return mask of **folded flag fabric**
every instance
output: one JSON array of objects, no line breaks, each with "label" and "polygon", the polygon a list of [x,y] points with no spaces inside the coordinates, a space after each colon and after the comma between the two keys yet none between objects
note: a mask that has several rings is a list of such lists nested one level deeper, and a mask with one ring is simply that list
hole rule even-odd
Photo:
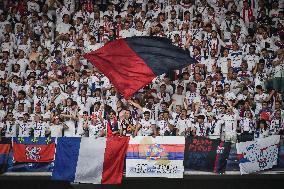
[{"label": "folded flag fabric", "polygon": [[173,70],[182,69],[188,65],[197,62],[189,54],[187,51],[173,45],[169,39],[157,37],[142,36],[144,37],[134,37],[115,40],[106,44],[105,46],[95,51],[93,51],[84,55],[85,58],[95,65],[97,69],[107,76],[116,88],[126,99],[131,97],[134,93],[151,82],[155,77]]},{"label": "folded flag fabric", "polygon": [[127,151],[126,162],[126,177],[155,177],[178,178],[183,178],[183,174],[184,170],[183,164],[184,154],[185,138],[181,136],[169,136],[165,137],[159,136],[154,138],[150,137],[136,136],[135,138],[131,138],[129,142],[129,146]]},{"label": "folded flag fabric", "polygon": [[186,137],[184,165],[186,169],[190,169],[204,171],[210,171],[219,173],[220,172],[224,172],[226,168],[227,160],[229,156],[231,143],[225,142],[215,139],[216,140],[206,138],[204,137]]},{"label": "folded flag fabric", "polygon": [[52,180],[59,180],[82,183],[105,184],[120,184],[122,180],[124,161],[125,155],[128,145],[129,137],[119,137],[97,138],[98,139],[83,137],[84,138],[70,137],[65,138],[58,138],[56,150],[56,155],[54,169],[52,175]]},{"label": "folded flag fabric", "polygon": [[41,137],[37,138],[27,137],[22,137],[20,138],[13,138],[13,157],[16,162],[31,162],[29,163],[38,162],[51,162],[54,160],[55,150],[55,138],[49,138]]},{"label": "folded flag fabric", "polygon": [[239,157],[239,165],[241,174],[247,174],[255,172],[272,168],[273,166],[277,164],[279,149],[280,135],[275,135],[264,138],[256,140],[257,141],[252,141],[237,143],[236,148],[237,146],[237,153]]},{"label": "folded flag fabric", "polygon": [[0,141],[0,174],[5,172],[7,168],[7,163],[10,150],[11,146],[11,139],[9,138],[1,138]]}]

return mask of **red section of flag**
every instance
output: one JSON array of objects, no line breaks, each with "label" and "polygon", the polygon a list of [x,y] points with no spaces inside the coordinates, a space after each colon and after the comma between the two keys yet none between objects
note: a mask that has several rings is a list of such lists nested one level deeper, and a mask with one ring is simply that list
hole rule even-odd
[{"label": "red section of flag", "polygon": [[107,76],[119,92],[127,99],[128,99],[137,91],[142,88],[153,80],[156,76],[153,72],[148,66],[127,44],[123,39],[119,39],[107,44],[103,47],[97,50],[84,55],[84,57],[94,64],[95,67]]},{"label": "red section of flag", "polygon": [[10,150],[10,144],[0,144],[0,154],[8,154]]},{"label": "red section of flag", "polygon": [[107,138],[106,144],[106,148],[104,156],[104,161],[102,177],[102,184],[121,184],[123,173],[124,161],[126,153],[128,147],[129,137],[109,137],[111,138]]},{"label": "red section of flag", "polygon": [[13,152],[14,160],[17,162],[50,162],[54,160],[55,148],[55,144],[53,143],[45,145],[33,145],[29,144],[29,145],[24,144],[20,144],[14,143],[13,146]]}]

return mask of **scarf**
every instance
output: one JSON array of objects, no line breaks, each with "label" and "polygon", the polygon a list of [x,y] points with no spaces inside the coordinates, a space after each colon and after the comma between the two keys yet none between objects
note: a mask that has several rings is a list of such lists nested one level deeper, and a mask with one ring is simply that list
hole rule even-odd
[{"label": "scarf", "polygon": [[113,123],[112,125],[110,120],[108,120],[107,125],[107,137],[111,137],[116,136],[111,132],[116,131],[118,131],[118,123],[116,119],[115,118]]},{"label": "scarf", "polygon": [[253,16],[253,12],[251,7],[248,9],[248,17],[246,20],[246,12],[247,10],[245,9],[243,9],[243,18],[244,22],[249,21],[247,22],[251,22],[251,20]]}]

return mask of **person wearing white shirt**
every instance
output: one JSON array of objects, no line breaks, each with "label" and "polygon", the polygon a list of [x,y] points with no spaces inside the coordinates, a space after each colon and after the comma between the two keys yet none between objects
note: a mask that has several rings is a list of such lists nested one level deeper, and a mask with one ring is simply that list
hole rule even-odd
[{"label": "person wearing white shirt", "polygon": [[136,22],[136,29],[134,31],[134,36],[147,36],[148,34],[148,32],[144,29],[143,24],[141,21],[137,21],[139,22]]},{"label": "person wearing white shirt", "polygon": [[29,137],[33,135],[31,135],[32,133],[32,122],[29,120],[30,116],[28,113],[25,113],[23,119],[23,121],[18,121],[18,137]]},{"label": "person wearing white shirt", "polygon": [[184,87],[182,85],[178,85],[177,88],[176,93],[172,95],[172,98],[171,96],[173,106],[175,109],[175,106],[179,105],[183,107],[184,105],[185,95],[183,93]]},{"label": "person wearing white shirt", "polygon": [[176,119],[175,126],[177,129],[177,134],[183,136],[185,136],[189,134],[191,130],[192,125],[191,121],[187,116],[187,111],[186,109],[182,109],[180,115],[178,115]]},{"label": "person wearing white shirt", "polygon": [[91,120],[89,122],[85,122],[85,125],[84,123],[83,128],[89,132],[89,137],[95,137],[93,138],[104,137],[106,133],[106,131],[105,124],[99,119],[98,118],[95,114],[91,115],[90,118]]},{"label": "person wearing white shirt", "polygon": [[245,55],[244,60],[246,60],[248,65],[247,71],[248,70],[249,71],[253,71],[253,70],[258,62],[259,62],[259,56],[255,54],[257,53],[255,53],[256,49],[254,45],[253,47],[252,44],[249,48],[249,54]]},{"label": "person wearing white shirt", "polygon": [[34,122],[32,123],[33,135],[35,137],[45,137],[47,132],[47,125],[46,123],[42,121],[42,117],[40,115],[36,114],[34,116]]},{"label": "person wearing white shirt", "polygon": [[197,122],[191,126],[192,134],[195,136],[201,136],[205,137],[207,134],[207,128],[204,122],[205,118],[205,116],[203,115],[198,115],[197,118]]},{"label": "person wearing white shirt", "polygon": [[2,132],[3,134],[3,136],[8,137],[16,137],[17,135],[16,130],[17,132],[17,122],[16,122],[12,112],[8,112],[6,116],[6,120],[2,122],[1,120],[0,125],[0,137]]},{"label": "person wearing white shirt", "polygon": [[134,36],[134,29],[132,28],[130,28],[130,24],[127,20],[124,24],[124,28],[125,29],[121,30],[120,34],[122,38],[125,38]]},{"label": "person wearing white shirt", "polygon": [[241,67],[241,65],[243,57],[243,53],[240,49],[239,51],[239,47],[237,43],[233,43],[232,46],[233,48],[229,55],[230,58],[232,63],[231,65],[233,68],[237,68],[237,69]]},{"label": "person wearing white shirt", "polygon": [[238,123],[239,119],[238,112],[233,110],[233,107],[229,107],[227,108],[227,112],[222,118],[222,124],[224,124],[225,140],[225,141],[229,141],[233,143],[235,143],[237,140],[237,133]]},{"label": "person wearing white shirt", "polygon": [[269,95],[263,92],[262,86],[258,85],[257,87],[256,85],[256,93],[258,94],[255,94],[254,99],[255,104],[256,104],[255,113],[257,116],[262,108],[262,102],[266,101],[267,100],[268,100]]},{"label": "person wearing white shirt", "polygon": [[211,139],[220,139],[221,137],[221,127],[222,125],[220,121],[216,119],[214,113],[212,112],[206,114],[207,118],[207,119],[205,123],[205,127],[207,128],[208,136]]},{"label": "person wearing white shirt", "polygon": [[76,102],[72,102],[72,100],[69,104],[67,100],[67,105],[64,109],[62,113],[60,115],[61,118],[64,119],[64,125],[65,123],[68,127],[68,129],[65,129],[64,132],[64,136],[69,137],[74,137],[76,133],[76,131],[75,124],[77,120],[78,122],[77,112],[76,108],[75,110],[76,104],[75,106]]},{"label": "person wearing white shirt", "polygon": [[69,16],[68,14],[64,14],[63,17],[63,22],[58,24],[57,24],[56,28],[56,32],[59,34],[64,34],[68,33],[70,28],[71,28],[71,25],[69,23]]},{"label": "person wearing white shirt", "polygon": [[219,58],[217,62],[217,66],[221,68],[221,71],[223,75],[224,76],[226,77],[228,73],[228,68],[231,67],[231,60],[229,56],[228,56],[229,54],[228,49],[224,49],[223,54],[223,56]]},{"label": "person wearing white shirt", "polygon": [[53,121],[48,128],[47,134],[48,133],[49,133],[51,137],[62,137],[63,135],[63,131],[64,129],[68,129],[68,126],[65,124],[61,122],[60,123],[60,118],[57,116],[56,116],[52,119],[54,119]]},{"label": "person wearing white shirt", "polygon": [[134,136],[153,136],[151,135],[156,136],[156,128],[155,121],[150,119],[150,112],[148,111],[146,111],[143,113],[144,117],[141,121],[140,120],[136,127],[136,129],[134,133]]}]

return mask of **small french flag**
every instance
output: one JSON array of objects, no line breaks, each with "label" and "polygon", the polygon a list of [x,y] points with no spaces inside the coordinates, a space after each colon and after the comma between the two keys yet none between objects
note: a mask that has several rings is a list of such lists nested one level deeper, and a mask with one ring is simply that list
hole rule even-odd
[{"label": "small french flag", "polygon": [[52,180],[60,180],[81,183],[106,184],[120,184],[122,180],[123,172],[124,160],[126,152],[128,145],[129,138],[127,137],[92,138],[86,137],[79,138],[75,137],[65,137],[61,138],[58,138],[56,150],[56,155],[54,169],[52,175]]}]

